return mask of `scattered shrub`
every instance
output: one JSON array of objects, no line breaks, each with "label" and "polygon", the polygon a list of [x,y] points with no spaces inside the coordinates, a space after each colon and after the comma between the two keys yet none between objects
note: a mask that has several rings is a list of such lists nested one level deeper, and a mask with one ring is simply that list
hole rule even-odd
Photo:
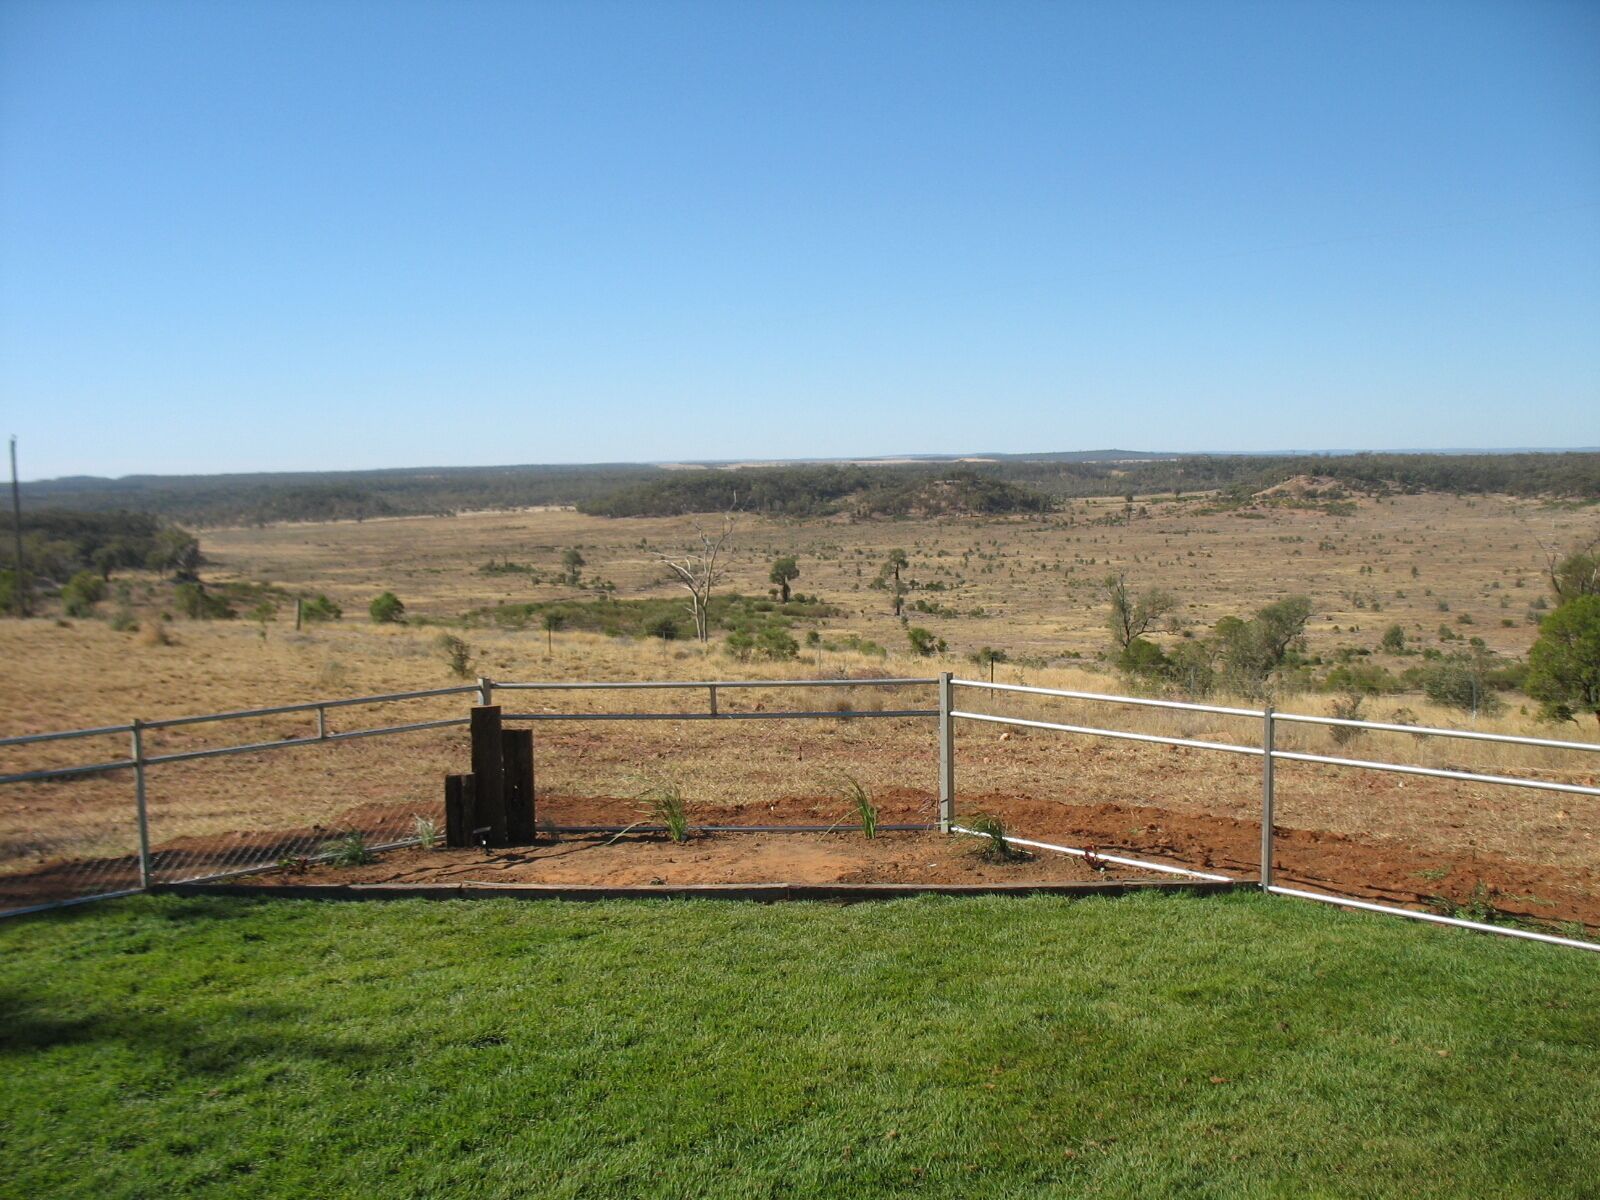
[{"label": "scattered shrub", "polygon": [[797,658],[799,653],[799,644],[781,626],[768,626],[762,629],[756,640],[756,648],[762,657],[774,661],[787,661]]},{"label": "scattered shrub", "polygon": [[61,597],[64,612],[68,617],[83,618],[91,616],[96,605],[107,594],[104,578],[92,571],[84,570],[74,574],[62,590]]},{"label": "scattered shrub", "polygon": [[[1362,720],[1364,697],[1360,692],[1349,692],[1330,702],[1330,716],[1343,720]],[[1333,725],[1327,727],[1331,738],[1336,746],[1344,746],[1358,739],[1365,731],[1357,727]]]},{"label": "scattered shrub", "polygon": [[403,623],[405,616],[405,605],[392,591],[385,591],[372,601],[369,607],[370,618],[375,623]]},{"label": "scattered shrub", "polygon": [[237,614],[227,598],[210,591],[198,580],[179,582],[174,589],[174,599],[179,610],[188,618],[206,620],[234,618]]},{"label": "scattered shrub", "polygon": [[312,597],[301,597],[301,617],[304,622],[326,622],[339,620],[342,616],[342,608],[324,594],[319,593]]},{"label": "scattered shrub", "polygon": [[681,633],[680,627],[676,618],[672,616],[663,614],[648,621],[644,627],[645,634],[666,641],[670,641],[678,639]]},{"label": "scattered shrub", "polygon": [[453,674],[461,678],[469,678],[472,674],[472,649],[463,639],[447,633],[441,633],[435,643],[444,656]]}]

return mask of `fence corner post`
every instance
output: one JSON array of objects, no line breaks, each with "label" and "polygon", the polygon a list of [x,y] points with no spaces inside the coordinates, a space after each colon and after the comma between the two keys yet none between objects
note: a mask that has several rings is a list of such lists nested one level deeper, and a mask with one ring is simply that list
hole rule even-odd
[{"label": "fence corner post", "polygon": [[1273,709],[1269,701],[1263,708],[1262,749],[1263,758],[1260,867],[1260,885],[1263,891],[1271,890],[1273,875],[1274,817],[1275,788],[1274,783],[1274,754],[1275,726]]},{"label": "fence corner post", "polygon": [[133,760],[135,775],[135,792],[138,840],[139,883],[141,890],[148,890],[151,878],[151,862],[148,825],[144,750],[143,745],[143,722],[139,717],[131,720],[131,756]]},{"label": "fence corner post", "polygon": [[939,823],[941,833],[950,834],[954,816],[955,784],[955,771],[951,693],[952,689],[952,672],[946,671],[940,673],[938,684],[939,712]]}]

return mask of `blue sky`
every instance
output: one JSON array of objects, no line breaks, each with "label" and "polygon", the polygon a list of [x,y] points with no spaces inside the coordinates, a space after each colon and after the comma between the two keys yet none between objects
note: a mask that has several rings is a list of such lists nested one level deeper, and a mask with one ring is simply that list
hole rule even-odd
[{"label": "blue sky", "polygon": [[21,438],[25,477],[491,463],[865,455],[915,451],[1595,445],[1600,442],[1600,6],[1591,3],[913,4],[148,3],[7,1],[0,9],[0,421]]}]

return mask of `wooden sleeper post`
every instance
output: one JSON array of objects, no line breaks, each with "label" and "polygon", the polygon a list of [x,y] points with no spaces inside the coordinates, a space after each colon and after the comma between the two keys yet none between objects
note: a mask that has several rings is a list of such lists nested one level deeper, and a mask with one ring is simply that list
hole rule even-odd
[{"label": "wooden sleeper post", "polygon": [[446,774],[445,780],[446,845],[455,848],[467,847],[473,845],[472,834],[476,824],[475,801],[476,794],[475,777],[470,774]]},{"label": "wooden sleeper post", "polygon": [[487,841],[490,846],[504,846],[508,844],[508,833],[501,709],[498,705],[481,705],[472,707],[470,721],[472,772],[476,780],[476,807],[475,826],[488,829]]},{"label": "wooden sleeper post", "polygon": [[532,730],[523,729],[502,731],[502,750],[504,765],[507,830],[510,845],[532,844],[536,835],[533,748]]}]

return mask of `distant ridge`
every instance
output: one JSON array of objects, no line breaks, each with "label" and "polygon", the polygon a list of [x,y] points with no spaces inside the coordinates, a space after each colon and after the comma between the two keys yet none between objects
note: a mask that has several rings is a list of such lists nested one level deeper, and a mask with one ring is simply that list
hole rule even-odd
[{"label": "distant ridge", "polygon": [[[631,512],[642,516],[722,500],[761,511],[803,516],[858,494],[849,507],[878,512],[929,506],[917,498],[921,481],[984,477],[984,489],[1013,484],[1053,503],[1094,496],[1224,493],[1236,501],[1300,475],[1329,476],[1356,493],[1431,492],[1600,500],[1600,450],[1247,453],[1197,455],[1116,448],[1022,454],[926,454],[836,459],[484,466],[180,476],[79,477],[24,483],[23,507],[147,513],[195,526],[366,519],[570,505],[595,513],[617,513],[624,497]],[[973,484],[966,489],[989,511],[1000,501]],[[1014,495],[1004,506],[1017,511]]]}]

